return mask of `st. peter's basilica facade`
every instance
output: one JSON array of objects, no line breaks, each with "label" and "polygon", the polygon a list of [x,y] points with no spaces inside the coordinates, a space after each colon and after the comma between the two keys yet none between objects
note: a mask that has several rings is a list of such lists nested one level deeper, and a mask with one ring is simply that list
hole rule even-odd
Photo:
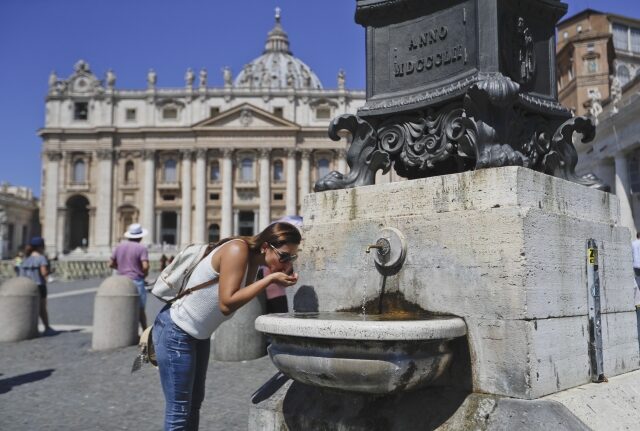
[{"label": "st. peter's basilica facade", "polygon": [[290,51],[288,38],[277,15],[275,26],[269,33],[263,54],[245,66],[236,77],[225,68],[223,88],[214,88],[207,86],[207,72],[187,70],[183,88],[158,88],[155,71],[149,70],[146,89],[117,89],[115,73],[108,71],[104,80],[98,79],[86,62],[79,60],[72,75],[65,79],[50,75],[45,125],[39,132],[43,142],[43,177],[41,207],[42,230],[49,254],[104,256],[117,244],[129,223],[138,222],[150,231],[145,240],[152,251],[170,252],[189,243],[211,241],[230,235],[252,235],[280,216],[299,214],[303,196],[311,191],[313,183],[331,170],[346,171],[346,141],[334,142],[327,137],[328,122],[337,115],[354,112],[365,103],[365,92],[345,90],[344,72],[338,72],[336,89],[325,89],[313,71]]}]

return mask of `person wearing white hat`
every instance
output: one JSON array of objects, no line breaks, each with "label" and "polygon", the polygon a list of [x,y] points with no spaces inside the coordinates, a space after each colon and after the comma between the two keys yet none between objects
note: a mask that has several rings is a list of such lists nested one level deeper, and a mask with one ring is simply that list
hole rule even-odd
[{"label": "person wearing white hat", "polygon": [[133,281],[137,288],[140,300],[140,323],[143,331],[147,327],[147,323],[145,310],[147,293],[145,287],[145,278],[148,273],[149,267],[148,249],[140,243],[141,239],[147,234],[147,230],[143,228],[140,224],[135,223],[130,225],[124,236],[128,240],[120,243],[115,249],[111,257],[110,267],[116,269],[119,275],[125,276],[129,278]]}]

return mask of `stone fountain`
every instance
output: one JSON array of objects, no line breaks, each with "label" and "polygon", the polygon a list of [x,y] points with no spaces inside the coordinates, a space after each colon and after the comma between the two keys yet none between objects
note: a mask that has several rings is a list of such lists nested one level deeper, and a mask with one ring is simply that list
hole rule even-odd
[{"label": "stone fountain", "polygon": [[[357,0],[356,19],[367,31],[367,103],[356,116],[340,116],[333,121],[328,134],[336,140],[344,130],[351,134],[347,174],[334,172],[316,183],[316,192],[303,200],[304,238],[298,271],[303,285],[289,293],[295,313],[259,317],[255,327],[271,336],[270,357],[281,372],[254,394],[249,429],[363,429],[611,429],[637,426],[640,414],[628,392],[640,384],[638,336],[634,306],[634,284],[630,252],[630,231],[620,225],[618,201],[597,178],[580,178],[575,173],[574,135],[591,140],[595,129],[589,118],[574,117],[556,102],[554,24],[566,11],[566,5],[556,0],[469,0],[465,1]],[[392,169],[411,180],[374,186],[376,172]]]}]

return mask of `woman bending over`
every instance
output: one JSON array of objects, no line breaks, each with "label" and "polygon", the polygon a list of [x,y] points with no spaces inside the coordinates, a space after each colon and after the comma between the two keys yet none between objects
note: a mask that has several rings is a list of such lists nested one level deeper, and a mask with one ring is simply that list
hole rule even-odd
[{"label": "woman bending over", "polygon": [[[155,320],[152,335],[157,358],[161,382],[166,402],[165,419],[165,430],[198,430],[200,408],[203,400],[210,348],[210,338],[219,325],[232,316],[235,311],[251,300],[272,283],[285,287],[293,286],[298,280],[297,274],[291,274],[301,236],[298,228],[288,223],[273,223],[256,236],[223,239],[195,268],[185,288],[189,288],[214,279],[214,285],[193,292],[164,307]],[[271,273],[264,278],[254,282],[259,266],[266,266]]]}]

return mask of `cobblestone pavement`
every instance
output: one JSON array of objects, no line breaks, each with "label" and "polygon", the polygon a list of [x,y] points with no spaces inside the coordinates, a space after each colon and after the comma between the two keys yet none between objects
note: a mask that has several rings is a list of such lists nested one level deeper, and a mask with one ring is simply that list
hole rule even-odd
[{"label": "cobblestone pavement", "polygon": [[[56,335],[18,342],[0,344],[0,431],[91,430],[162,430],[164,403],[157,370],[149,365],[134,374],[129,371],[137,350],[135,346],[108,351],[91,352],[91,332],[71,330]],[[206,395],[201,414],[201,430],[246,430],[251,394],[277,372],[267,356],[256,360],[237,363],[211,361],[207,376]],[[63,323],[63,327],[91,324],[93,293],[82,294],[49,299],[52,326]],[[101,280],[86,280],[70,286],[51,287],[50,293],[85,289],[89,286],[98,286]],[[147,307],[150,322],[160,304],[150,302]]]}]

